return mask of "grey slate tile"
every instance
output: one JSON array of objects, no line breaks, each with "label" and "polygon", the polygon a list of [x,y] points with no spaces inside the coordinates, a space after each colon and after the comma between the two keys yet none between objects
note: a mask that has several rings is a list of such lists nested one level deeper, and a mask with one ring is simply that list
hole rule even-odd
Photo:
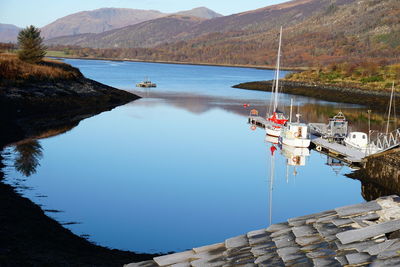
[{"label": "grey slate tile", "polygon": [[289,227],[288,223],[285,222],[285,223],[274,224],[269,226],[266,230],[266,231],[271,232],[275,232],[280,230],[287,229]]},{"label": "grey slate tile", "polygon": [[354,265],[370,263],[372,259],[370,255],[366,253],[354,253],[350,254],[347,254],[346,257],[347,260],[350,265]]},{"label": "grey slate tile", "polygon": [[315,235],[313,236],[309,236],[297,237],[295,240],[296,243],[303,247],[303,246],[307,246],[311,244],[318,243],[324,242],[323,241],[319,235]]},{"label": "grey slate tile", "polygon": [[292,228],[290,227],[286,228],[285,228],[271,233],[270,236],[272,238],[273,238],[286,234],[290,232],[292,232]]},{"label": "grey slate tile", "polygon": [[247,246],[249,245],[248,240],[246,235],[241,235],[239,236],[235,236],[237,237],[230,238],[225,241],[225,247],[229,249],[229,248],[233,248]]},{"label": "grey slate tile", "polygon": [[340,217],[355,216],[353,215],[368,213],[368,212],[381,210],[382,208],[376,201],[372,201],[370,202],[353,205],[337,208],[335,210],[338,214]]},{"label": "grey slate tile", "polygon": [[359,229],[351,230],[339,233],[335,236],[344,244],[347,244],[352,242],[365,240],[365,239],[377,236],[383,234],[395,231],[400,229],[400,220],[392,220],[394,221],[390,221],[374,225]]},{"label": "grey slate tile", "polygon": [[312,226],[308,225],[304,225],[302,226],[294,227],[293,226],[292,231],[296,237],[312,236],[318,234],[318,231]]},{"label": "grey slate tile", "polygon": [[312,259],[312,260],[315,267],[331,267],[342,266],[339,262],[334,259],[330,258],[316,258]]},{"label": "grey slate tile", "polygon": [[189,250],[189,251],[182,252],[156,257],[153,259],[158,265],[163,266],[179,263],[187,261],[194,255],[194,251],[193,250]]},{"label": "grey slate tile", "polygon": [[371,255],[377,255],[385,250],[397,241],[395,240],[387,240],[387,241],[377,244],[375,244],[364,249],[363,252],[365,252]]}]

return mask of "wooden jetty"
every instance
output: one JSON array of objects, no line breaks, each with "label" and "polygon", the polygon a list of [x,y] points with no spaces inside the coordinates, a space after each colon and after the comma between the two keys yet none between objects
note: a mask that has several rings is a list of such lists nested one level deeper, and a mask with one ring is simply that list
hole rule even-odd
[{"label": "wooden jetty", "polygon": [[320,138],[315,138],[311,140],[311,142],[317,151],[350,164],[361,163],[363,158],[366,157],[366,154],[357,149],[334,142],[331,142],[326,139],[318,137]]},{"label": "wooden jetty", "polygon": [[249,123],[258,127],[265,129],[267,124],[269,124],[269,122],[264,118],[260,116],[249,116],[248,120],[248,124]]},{"label": "wooden jetty", "polygon": [[126,264],[125,267],[181,267],[244,266],[381,266],[400,266],[400,197],[393,195],[365,203],[336,208],[331,210],[289,219],[287,221],[257,230],[251,231],[235,237],[230,238],[218,243],[195,248],[182,252],[156,257],[152,260],[144,262]]}]

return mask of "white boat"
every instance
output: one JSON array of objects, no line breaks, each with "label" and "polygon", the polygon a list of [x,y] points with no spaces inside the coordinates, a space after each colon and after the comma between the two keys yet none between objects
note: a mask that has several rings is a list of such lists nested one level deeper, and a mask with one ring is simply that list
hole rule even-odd
[{"label": "white boat", "polygon": [[294,147],[304,148],[308,148],[310,145],[310,140],[308,137],[308,127],[305,123],[287,123],[287,126],[283,127],[281,131],[281,137],[280,135],[281,142],[282,144]]},{"label": "white boat", "polygon": [[[389,103],[388,116],[386,128],[386,133],[378,133],[378,138],[375,142],[371,141],[371,132],[369,129],[369,136],[365,133],[361,132],[350,132],[344,140],[345,145],[351,147],[355,148],[359,150],[367,155],[371,155],[379,152],[385,149],[384,144],[389,144],[386,148],[390,146],[389,143],[395,146],[397,134],[395,138],[389,131],[391,111],[393,106],[395,112],[394,97],[394,83],[393,81],[391,94]],[[378,140],[380,137],[383,141]],[[381,144],[381,146],[377,145]]]},{"label": "white boat", "polygon": [[305,123],[300,123],[300,114],[298,113],[296,114],[297,122],[292,122],[292,115],[293,99],[291,99],[290,111],[290,115],[289,120],[284,127],[282,127],[279,139],[280,139],[280,143],[286,145],[294,147],[304,148],[308,148],[310,145],[311,139],[310,141],[308,130],[308,125],[304,124]]},{"label": "white boat", "polygon": [[360,132],[350,132],[346,138],[344,140],[345,145],[351,147],[355,148],[362,151],[362,152],[366,152],[368,147],[368,137],[366,133]]},{"label": "white boat", "polygon": [[280,65],[281,50],[282,34],[282,26],[280,29],[279,45],[278,50],[276,69],[273,86],[272,90],[273,94],[273,98],[271,98],[271,103],[270,108],[272,112],[267,116],[267,121],[269,122],[265,127],[267,135],[278,137],[280,136],[281,128],[288,120],[284,115],[283,112],[278,111],[278,105],[279,87]]},{"label": "white boat", "polygon": [[149,80],[147,79],[149,78],[145,78],[145,80],[141,82],[136,84],[136,87],[143,87],[145,88],[156,87],[158,86],[154,83],[153,83]]}]

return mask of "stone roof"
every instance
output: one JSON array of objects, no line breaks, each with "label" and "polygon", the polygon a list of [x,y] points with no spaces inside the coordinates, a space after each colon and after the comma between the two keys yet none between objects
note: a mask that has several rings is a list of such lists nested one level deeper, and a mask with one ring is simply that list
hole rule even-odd
[{"label": "stone roof", "polygon": [[221,243],[196,248],[183,252],[157,257],[150,261],[128,264],[124,267],[142,267],[165,266],[183,267],[228,266],[345,266],[400,266],[400,196],[388,196],[369,202],[348,206],[313,214],[290,219],[286,222],[272,225],[267,228],[249,232],[246,234],[228,239]]}]

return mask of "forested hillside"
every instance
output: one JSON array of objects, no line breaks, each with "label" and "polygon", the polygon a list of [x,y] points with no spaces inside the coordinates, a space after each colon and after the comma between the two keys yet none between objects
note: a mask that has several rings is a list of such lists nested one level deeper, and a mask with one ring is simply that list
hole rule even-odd
[{"label": "forested hillside", "polygon": [[[69,48],[68,52],[78,56],[89,56],[191,62],[230,64],[273,65],[275,61],[279,26],[284,26],[283,41],[283,66],[306,66],[333,63],[331,62],[370,60],[384,64],[398,62],[400,58],[400,0],[296,0],[290,2],[234,15],[202,21],[187,18],[188,23],[183,23],[184,17],[165,23],[159,23],[163,18],[146,22],[115,31],[87,37],[71,42],[66,39],[60,40],[60,43],[84,47],[95,47],[103,49]],[[148,30],[144,31],[144,26],[148,26]],[[167,34],[162,33],[168,28]],[[65,50],[65,47],[58,47]]]}]

